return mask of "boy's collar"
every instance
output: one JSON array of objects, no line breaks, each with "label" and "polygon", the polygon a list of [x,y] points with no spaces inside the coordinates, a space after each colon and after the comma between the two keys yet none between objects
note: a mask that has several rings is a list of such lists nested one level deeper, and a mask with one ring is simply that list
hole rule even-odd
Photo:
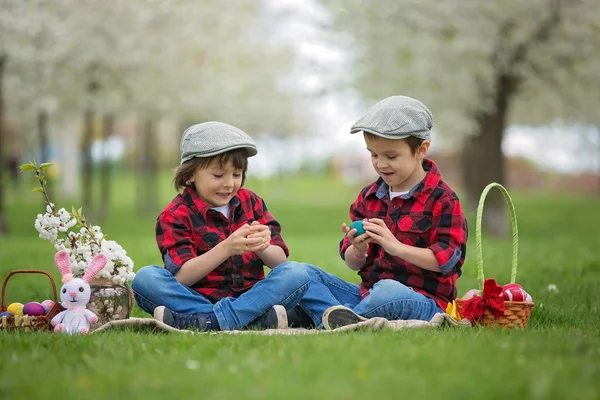
[{"label": "boy's collar", "polygon": [[[188,205],[193,212],[200,213],[206,220],[208,210],[212,208],[203,200],[200,197],[197,193],[194,188],[186,187],[182,193],[182,197],[187,205]],[[231,208],[234,208],[241,204],[241,201],[238,196],[239,190],[230,201],[229,204]]]},{"label": "boy's collar", "polygon": [[[405,199],[412,197],[424,205],[425,203],[441,179],[441,176],[436,164],[431,159],[423,159],[423,168],[427,173],[424,179],[411,188],[408,193],[398,196],[398,198]],[[385,183],[380,176],[367,192],[366,196],[374,195],[381,200],[388,198],[390,189],[389,185]]]}]

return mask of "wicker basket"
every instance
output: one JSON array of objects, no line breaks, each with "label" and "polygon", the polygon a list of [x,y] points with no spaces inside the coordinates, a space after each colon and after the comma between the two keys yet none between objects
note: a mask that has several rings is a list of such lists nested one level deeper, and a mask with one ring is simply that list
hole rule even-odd
[{"label": "wicker basket", "polygon": [[51,330],[51,319],[62,310],[57,298],[56,286],[54,280],[50,274],[44,271],[38,270],[14,270],[8,274],[3,283],[2,288],[2,300],[0,306],[0,312],[4,312],[8,309],[5,299],[6,287],[9,280],[14,274],[43,274],[49,277],[53,292],[53,297],[54,305],[45,315],[39,316],[4,316],[0,318],[0,330],[17,331],[24,331],[26,332],[40,330]]},{"label": "wicker basket", "polygon": [[[481,238],[481,225],[484,201],[488,193],[492,188],[497,187],[502,193],[509,209],[512,228],[513,240],[513,253],[511,277],[511,283],[515,283],[517,273],[518,255],[518,229],[516,215],[513,202],[506,189],[501,185],[497,183],[490,183],[483,191],[480,198],[477,210],[476,219],[476,243],[477,263],[478,273],[477,278],[480,285],[480,291],[483,290],[484,277],[483,270],[483,262]],[[527,324],[532,310],[534,306],[534,302],[528,302],[504,301],[505,310],[504,314],[498,318],[494,317],[489,310],[485,309],[482,318],[476,321],[476,324],[487,326],[493,326],[516,327],[525,328]],[[462,307],[466,300],[458,299],[456,301],[459,311],[462,315]]]}]

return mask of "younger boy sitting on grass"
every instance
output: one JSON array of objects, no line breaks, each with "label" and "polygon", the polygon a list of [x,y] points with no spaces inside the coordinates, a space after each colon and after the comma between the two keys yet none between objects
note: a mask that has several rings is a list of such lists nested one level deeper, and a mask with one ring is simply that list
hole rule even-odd
[{"label": "younger boy sitting on grass", "polygon": [[380,101],[352,126],[351,133],[363,132],[365,143],[371,157],[373,167],[380,178],[363,188],[350,209],[350,220],[363,222],[365,233],[357,236],[357,230],[341,225],[345,236],[340,243],[340,255],[350,269],[357,271],[362,280],[360,285],[349,283],[314,266],[305,265],[311,278],[311,284],[300,304],[317,326],[332,329],[374,317],[383,317],[390,320],[403,319],[430,320],[435,314],[444,312],[448,303],[456,298],[456,281],[460,274],[466,253],[467,225],[458,197],[442,179],[435,163],[426,157],[430,144],[430,133],[433,123],[432,114],[422,102],[405,96],[393,96]]},{"label": "younger boy sitting on grass", "polygon": [[[249,326],[260,329],[288,327],[287,310],[291,311],[308,288],[309,278],[304,269],[286,261],[289,251],[281,235],[281,226],[268,210],[262,198],[255,193],[242,187],[246,177],[248,158],[257,154],[255,143],[248,135],[236,127],[221,122],[207,122],[191,126],[185,131],[181,140],[181,164],[176,171],[174,183],[177,190],[182,190],[160,213],[156,226],[156,239],[165,267],[147,266],[138,271],[132,283],[135,300],[142,309],[168,325],[182,329],[213,330],[233,330]],[[272,269],[268,277],[264,276],[264,265]]]}]

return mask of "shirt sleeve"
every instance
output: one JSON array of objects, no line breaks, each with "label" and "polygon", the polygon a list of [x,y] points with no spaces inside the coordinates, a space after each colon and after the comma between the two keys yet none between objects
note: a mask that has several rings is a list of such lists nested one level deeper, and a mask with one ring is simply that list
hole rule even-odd
[{"label": "shirt sleeve", "polygon": [[463,264],[466,254],[467,230],[467,223],[458,199],[451,199],[453,200],[440,202],[439,212],[434,212],[433,222],[434,236],[433,244],[428,247],[433,251],[439,265],[441,273],[445,276],[449,276],[459,271]]},{"label": "shirt sleeve", "polygon": [[191,226],[191,220],[182,217],[173,212],[169,212],[165,211],[158,216],[156,227],[156,238],[158,247],[166,267],[171,273],[175,274],[185,262],[197,256],[197,246],[193,238],[193,229]]},{"label": "shirt sleeve", "polygon": [[255,213],[258,217],[258,222],[269,227],[271,232],[271,239],[270,244],[281,247],[285,253],[286,257],[289,257],[289,249],[284,240],[281,234],[281,225],[268,210],[266,205],[263,199],[257,196],[257,199],[255,209]]},{"label": "shirt sleeve", "polygon": [[[366,216],[364,200],[362,191],[350,207],[349,214],[351,221],[363,220]],[[339,250],[341,258],[345,261],[345,251],[349,248],[351,244],[348,238],[344,235],[339,244]]]}]

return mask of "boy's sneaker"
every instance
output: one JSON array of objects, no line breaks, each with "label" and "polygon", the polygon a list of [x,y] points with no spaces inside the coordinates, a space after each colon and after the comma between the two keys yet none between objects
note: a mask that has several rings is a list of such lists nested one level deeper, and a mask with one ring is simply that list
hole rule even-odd
[{"label": "boy's sneaker", "polygon": [[304,310],[299,306],[295,306],[292,310],[287,312],[288,323],[290,328],[314,328],[315,326],[314,322]]},{"label": "boy's sneaker", "polygon": [[355,313],[350,309],[344,306],[339,305],[330,307],[324,312],[322,319],[323,325],[325,329],[330,330],[340,327],[357,323],[362,321],[366,321],[367,319]]},{"label": "boy's sneaker", "polygon": [[254,321],[247,326],[248,329],[254,330],[277,329],[284,329],[288,328],[288,319],[286,309],[281,305],[274,305],[266,312],[259,317]]},{"label": "boy's sneaker", "polygon": [[154,318],[172,327],[179,329],[194,329],[202,331],[216,330],[220,330],[214,314],[183,314],[175,312],[163,306],[159,306],[154,309]]}]

